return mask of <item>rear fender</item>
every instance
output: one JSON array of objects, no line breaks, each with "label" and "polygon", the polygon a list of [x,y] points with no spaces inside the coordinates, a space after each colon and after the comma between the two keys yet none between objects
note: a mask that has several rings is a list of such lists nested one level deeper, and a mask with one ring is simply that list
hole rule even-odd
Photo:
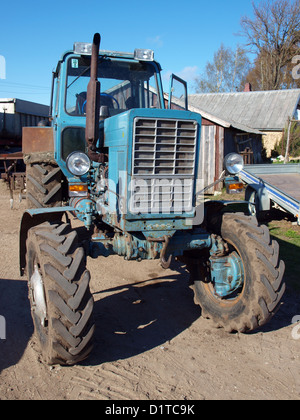
[{"label": "rear fender", "polygon": [[68,211],[74,211],[74,207],[55,207],[53,208],[45,208],[31,209],[26,211],[23,215],[21,222],[19,238],[19,262],[20,274],[22,277],[25,273],[26,265],[26,243],[29,229],[45,222],[52,222],[61,221],[64,214]]}]

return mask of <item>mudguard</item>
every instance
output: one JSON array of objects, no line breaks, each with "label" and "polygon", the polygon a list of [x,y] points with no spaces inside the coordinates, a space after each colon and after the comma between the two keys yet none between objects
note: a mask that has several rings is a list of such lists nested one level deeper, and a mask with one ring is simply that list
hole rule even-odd
[{"label": "mudguard", "polygon": [[259,184],[249,184],[246,189],[245,194],[245,201],[249,202],[252,192],[255,191],[257,192],[257,207],[258,211],[269,211],[271,207],[271,204],[267,189],[261,185]]},{"label": "mudguard", "polygon": [[25,273],[26,265],[26,242],[28,234],[29,229],[45,222],[52,222],[61,221],[63,215],[67,212],[73,212],[75,209],[72,207],[67,206],[67,207],[40,208],[34,209],[30,209],[24,212],[21,222],[20,230],[19,243],[19,262],[20,274],[22,277]]}]

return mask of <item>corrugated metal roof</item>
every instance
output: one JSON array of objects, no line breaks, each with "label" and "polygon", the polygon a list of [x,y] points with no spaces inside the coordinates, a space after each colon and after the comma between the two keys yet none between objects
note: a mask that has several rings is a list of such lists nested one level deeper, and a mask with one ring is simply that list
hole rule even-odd
[{"label": "corrugated metal roof", "polygon": [[49,115],[49,106],[42,104],[23,100],[17,99],[16,100],[16,112],[21,113],[29,114],[31,115],[43,117],[48,117]]},{"label": "corrugated metal roof", "polygon": [[197,94],[189,95],[189,103],[200,110],[211,114],[226,121],[230,122],[233,126],[237,124],[259,130],[271,130],[280,131],[284,128],[289,117],[294,117],[300,100],[300,89],[294,89],[290,90],[271,91],[253,92],[230,93],[206,94]]},{"label": "corrugated metal roof", "polygon": [[[194,112],[201,114],[202,117],[212,122],[225,128],[228,128],[233,127],[239,130],[254,134],[262,134],[257,130],[240,123],[232,122],[227,121],[219,116],[213,115],[213,114],[202,109],[189,103],[188,107],[189,111]],[[173,103],[184,109],[185,105],[184,101],[181,100],[177,98],[173,97],[172,99],[172,103]],[[169,96],[167,93],[164,93],[164,96],[167,101]]]},{"label": "corrugated metal roof", "polygon": [[0,109],[3,113],[3,108],[7,108],[8,104],[12,106],[8,109],[8,113],[16,113],[14,112],[25,114],[41,117],[49,117],[49,106],[42,104],[34,102],[19,99],[15,98],[0,98]]}]

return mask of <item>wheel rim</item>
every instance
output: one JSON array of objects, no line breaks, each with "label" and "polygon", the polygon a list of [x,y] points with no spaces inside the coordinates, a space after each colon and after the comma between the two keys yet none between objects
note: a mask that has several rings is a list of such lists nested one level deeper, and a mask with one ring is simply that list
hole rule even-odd
[{"label": "wheel rim", "polygon": [[32,308],[42,327],[46,328],[47,312],[47,308],[44,289],[43,279],[39,269],[38,264],[35,264],[33,273],[30,279],[30,284],[32,299],[33,303]]},{"label": "wheel rim", "polygon": [[256,208],[256,192],[252,192],[249,198],[249,201],[248,208],[250,215],[255,216],[256,216],[257,213]]}]

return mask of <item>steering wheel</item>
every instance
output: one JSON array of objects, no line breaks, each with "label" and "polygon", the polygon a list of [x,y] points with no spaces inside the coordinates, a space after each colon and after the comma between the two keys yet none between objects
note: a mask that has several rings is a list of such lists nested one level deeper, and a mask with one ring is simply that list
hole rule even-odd
[{"label": "steering wheel", "polygon": [[[100,97],[101,96],[112,99],[114,101],[115,101],[117,105],[117,109],[120,109],[120,107],[119,103],[116,98],[113,97],[113,96],[106,93],[100,93]],[[86,106],[87,100],[85,100],[82,106],[82,113],[83,115],[86,111]]]}]

